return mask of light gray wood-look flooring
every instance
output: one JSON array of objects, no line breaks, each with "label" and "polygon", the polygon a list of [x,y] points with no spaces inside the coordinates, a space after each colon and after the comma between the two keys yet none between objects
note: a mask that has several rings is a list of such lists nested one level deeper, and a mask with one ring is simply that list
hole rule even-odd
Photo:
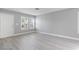
[{"label": "light gray wood-look flooring", "polygon": [[38,33],[28,33],[30,34],[26,34],[13,37],[5,38],[0,39],[0,50],[75,50],[79,49],[79,40],[66,39],[52,36],[47,35]]}]

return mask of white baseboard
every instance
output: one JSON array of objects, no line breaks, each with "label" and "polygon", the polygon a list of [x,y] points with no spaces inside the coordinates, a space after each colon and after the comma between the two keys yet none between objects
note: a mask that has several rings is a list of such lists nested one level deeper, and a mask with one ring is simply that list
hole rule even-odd
[{"label": "white baseboard", "polygon": [[[68,39],[79,40],[79,38],[73,37],[62,35],[50,33],[41,32],[37,32],[40,33],[45,34],[58,37],[64,38]],[[8,37],[21,35],[31,33],[36,32],[38,31],[33,31],[29,32],[21,33],[11,35],[5,36],[0,36],[0,38],[4,38]]]},{"label": "white baseboard", "polygon": [[32,31],[28,32],[20,33],[9,35],[0,36],[0,38],[5,38],[15,36],[26,34],[35,32],[36,31]]},{"label": "white baseboard", "polygon": [[68,39],[79,40],[79,38],[73,37],[62,35],[49,33],[41,32],[37,32],[40,33],[45,34],[58,37],[64,38]]}]

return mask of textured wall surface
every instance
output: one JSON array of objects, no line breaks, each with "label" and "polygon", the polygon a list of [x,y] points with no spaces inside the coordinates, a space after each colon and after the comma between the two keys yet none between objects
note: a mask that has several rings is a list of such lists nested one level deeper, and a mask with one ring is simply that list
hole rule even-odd
[{"label": "textured wall surface", "polygon": [[[25,31],[21,31],[21,16],[29,17],[30,18],[34,18],[35,20],[36,17],[32,15],[20,13],[21,12],[16,12],[4,9],[1,8],[0,11],[0,13],[12,14],[14,17],[14,27],[15,33],[23,32],[27,32]],[[35,26],[34,24],[34,29],[32,30],[35,30]],[[18,25],[17,26],[17,24],[18,24]]]},{"label": "textured wall surface", "polygon": [[38,31],[47,33],[56,34],[62,35],[75,37],[79,37],[79,35],[77,29],[78,29],[77,26],[77,21],[78,19],[77,18],[78,14],[77,16],[78,10],[79,9],[73,9],[75,8],[71,9],[73,8],[69,9],[68,9],[60,11],[50,13],[42,15],[37,16],[36,24],[37,22],[36,26],[37,28],[37,32]]}]

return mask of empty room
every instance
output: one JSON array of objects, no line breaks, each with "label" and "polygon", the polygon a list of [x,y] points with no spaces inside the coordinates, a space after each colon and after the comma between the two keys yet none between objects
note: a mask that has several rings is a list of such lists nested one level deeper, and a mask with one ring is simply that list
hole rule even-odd
[{"label": "empty room", "polygon": [[78,50],[79,48],[79,9],[77,8],[0,8],[0,50]]}]

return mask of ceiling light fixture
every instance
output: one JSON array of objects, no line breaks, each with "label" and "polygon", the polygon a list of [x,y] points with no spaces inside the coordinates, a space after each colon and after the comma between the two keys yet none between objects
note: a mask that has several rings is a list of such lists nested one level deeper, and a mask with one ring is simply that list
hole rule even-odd
[{"label": "ceiling light fixture", "polygon": [[35,10],[41,10],[39,8],[35,8]]}]

